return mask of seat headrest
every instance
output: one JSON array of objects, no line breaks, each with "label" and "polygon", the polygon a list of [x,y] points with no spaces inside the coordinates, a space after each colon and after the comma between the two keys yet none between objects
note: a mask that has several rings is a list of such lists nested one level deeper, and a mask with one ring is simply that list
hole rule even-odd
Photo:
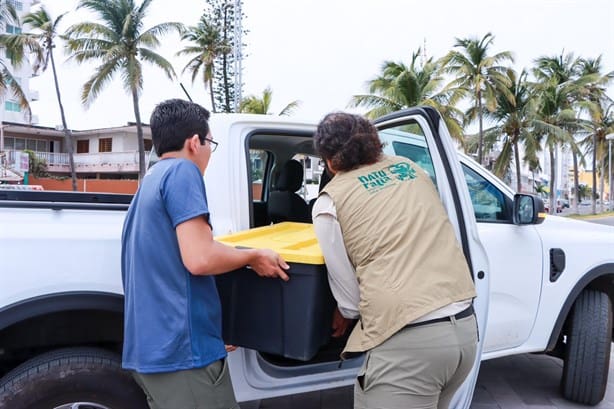
[{"label": "seat headrest", "polygon": [[276,189],[280,191],[284,191],[295,192],[299,190],[302,184],[303,178],[303,167],[301,163],[295,160],[288,160],[283,166],[279,174],[278,179],[276,185]]}]

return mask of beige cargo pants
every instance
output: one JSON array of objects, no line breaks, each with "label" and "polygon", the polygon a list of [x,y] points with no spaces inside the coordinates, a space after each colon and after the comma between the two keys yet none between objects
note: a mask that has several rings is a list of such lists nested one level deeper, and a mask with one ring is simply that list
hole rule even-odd
[{"label": "beige cargo pants", "polygon": [[226,359],[216,361],[206,367],[166,373],[148,374],[133,373],[134,378],[144,391],[151,409],[239,409],[233,390],[228,367],[228,363]]},{"label": "beige cargo pants", "polygon": [[477,336],[477,327],[474,315],[457,320],[452,317],[449,321],[441,322],[403,329],[380,345],[367,352],[364,363],[355,382],[354,409],[448,409],[451,399],[471,370],[476,356]]}]

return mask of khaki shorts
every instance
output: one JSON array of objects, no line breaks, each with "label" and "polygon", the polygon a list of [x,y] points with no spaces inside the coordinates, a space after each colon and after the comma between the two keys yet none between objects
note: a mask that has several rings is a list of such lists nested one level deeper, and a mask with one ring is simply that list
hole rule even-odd
[{"label": "khaki shorts", "polygon": [[441,322],[415,327],[404,328],[384,342],[366,353],[365,360],[355,383],[354,404],[355,409],[418,409],[447,409],[453,396],[472,369],[476,357],[477,335],[477,325],[474,315],[466,318]]},{"label": "khaki shorts", "polygon": [[223,359],[212,363],[206,367],[172,372],[151,374],[133,373],[134,378],[146,394],[150,409],[239,409],[234,394],[230,377],[227,360]]}]

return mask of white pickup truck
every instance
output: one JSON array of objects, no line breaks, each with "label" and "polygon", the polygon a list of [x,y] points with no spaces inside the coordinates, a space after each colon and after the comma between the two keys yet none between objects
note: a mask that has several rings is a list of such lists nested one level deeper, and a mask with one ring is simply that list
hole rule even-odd
[{"label": "white pickup truck", "polygon": [[[409,157],[433,177],[471,268],[478,295],[475,301],[480,333],[479,353],[474,369],[453,401],[453,407],[469,408],[481,360],[523,353],[548,353],[564,359],[562,395],[573,401],[594,405],[602,400],[606,389],[612,333],[612,298],[614,294],[614,228],[550,216],[544,219],[542,201],[529,195],[516,195],[502,182],[466,156],[458,154],[439,113],[430,108],[416,108],[392,114],[375,121],[387,153]],[[0,408],[27,409],[131,409],[145,407],[142,393],[120,368],[123,301],[119,259],[121,228],[130,197],[117,195],[4,191],[0,192]],[[212,134],[219,144],[205,176],[215,235],[223,235],[270,224],[269,199],[278,187],[278,176],[284,162],[299,155],[314,156],[312,137],[316,124],[271,116],[215,114],[211,120]],[[352,384],[362,358],[338,361],[343,340],[330,340],[308,359],[292,359],[245,345],[228,356],[237,399],[253,405],[260,399],[343,386]],[[302,301],[316,304],[324,301],[316,297]],[[262,334],[259,345],[268,343],[267,334]],[[278,305],[269,305],[271,311],[283,308]],[[275,304],[276,300],[259,300]]]}]

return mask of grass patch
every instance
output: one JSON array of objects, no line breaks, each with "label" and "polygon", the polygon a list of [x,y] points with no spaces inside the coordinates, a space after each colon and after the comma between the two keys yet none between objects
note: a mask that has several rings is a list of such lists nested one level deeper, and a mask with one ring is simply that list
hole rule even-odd
[{"label": "grass patch", "polygon": [[599,213],[595,215],[591,214],[585,215],[576,214],[572,214],[565,216],[574,219],[584,220],[589,219],[596,219],[608,217],[614,217],[614,212],[602,212],[604,213]]}]

